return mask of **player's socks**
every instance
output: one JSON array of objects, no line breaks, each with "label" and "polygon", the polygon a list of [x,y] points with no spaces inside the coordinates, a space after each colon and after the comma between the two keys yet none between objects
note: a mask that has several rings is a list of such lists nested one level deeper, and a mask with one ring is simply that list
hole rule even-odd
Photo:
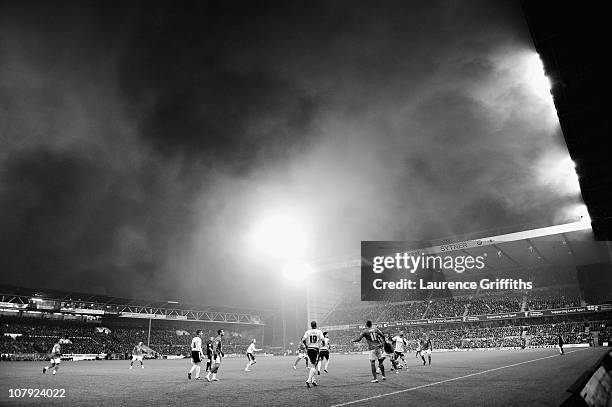
[{"label": "player's socks", "polygon": [[428,362],[430,366],[431,364],[431,356],[428,356]]},{"label": "player's socks", "polygon": [[423,365],[427,364],[426,363],[425,358],[424,356],[421,356],[422,362],[423,360]]},{"label": "player's socks", "polygon": [[306,382],[307,388],[310,388],[310,384],[308,380]]},{"label": "player's socks", "polygon": [[376,368],[374,364],[371,364],[371,368],[372,374],[374,378],[375,381],[377,379],[377,375]]},{"label": "player's socks", "polygon": [[314,377],[316,372],[316,369],[313,365],[309,370],[309,381],[312,383],[314,381]]},{"label": "player's socks", "polygon": [[384,381],[385,377],[385,372],[384,365],[381,363],[380,365],[381,375]]},{"label": "player's socks", "polygon": [[218,381],[217,376],[216,378],[216,373],[214,373],[213,372],[211,381]]},{"label": "player's socks", "polygon": [[195,366],[195,375],[196,379],[199,379],[200,378],[201,368],[200,366],[196,365]]}]

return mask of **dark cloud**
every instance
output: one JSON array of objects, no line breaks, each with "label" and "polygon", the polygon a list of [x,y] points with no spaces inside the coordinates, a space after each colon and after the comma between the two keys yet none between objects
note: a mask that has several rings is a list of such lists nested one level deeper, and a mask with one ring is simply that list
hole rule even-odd
[{"label": "dark cloud", "polygon": [[541,174],[567,152],[547,102],[533,92],[526,63],[533,50],[518,2],[327,2],[198,1],[194,2],[62,2],[1,3],[0,10],[0,172],[1,268],[7,271],[6,283],[100,292],[112,295],[176,299],[217,304],[269,306],[277,297],[281,264],[252,252],[244,237],[254,222],[269,212],[288,211],[303,223],[311,243],[306,257],[317,260],[357,254],[360,240],[424,240],[523,224],[562,221],[559,210],[578,199]]},{"label": "dark cloud", "polygon": [[[262,24],[258,17],[269,13],[273,3],[241,3],[194,2],[170,6],[144,7],[120,56],[119,66],[121,90],[127,106],[138,118],[140,136],[163,156],[187,155],[192,160],[212,160],[217,163],[229,161],[228,168],[247,170],[261,158],[258,153],[264,153],[266,158],[281,159],[292,144],[309,144],[304,139],[317,108],[316,96],[296,86],[292,78],[283,77],[273,59],[266,58],[266,44],[262,37],[270,28]],[[245,61],[249,54],[256,60],[252,62]]]}]

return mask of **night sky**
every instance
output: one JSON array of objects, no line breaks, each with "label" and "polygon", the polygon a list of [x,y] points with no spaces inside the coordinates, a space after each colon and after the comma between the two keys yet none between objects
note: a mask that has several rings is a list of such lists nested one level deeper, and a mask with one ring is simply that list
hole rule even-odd
[{"label": "night sky", "polygon": [[563,187],[553,168],[568,155],[550,99],[537,92],[532,85],[534,48],[518,1],[480,1],[372,2],[340,1],[54,2],[1,1],[0,16],[0,282],[20,286],[61,289],[117,296],[271,308],[279,286],[278,263],[254,253],[245,236],[253,223],[266,214],[289,213],[301,221],[310,241],[306,256],[313,261],[358,254],[360,240],[424,240],[526,224],[556,224],[572,220],[566,209],[579,201],[579,192]]}]

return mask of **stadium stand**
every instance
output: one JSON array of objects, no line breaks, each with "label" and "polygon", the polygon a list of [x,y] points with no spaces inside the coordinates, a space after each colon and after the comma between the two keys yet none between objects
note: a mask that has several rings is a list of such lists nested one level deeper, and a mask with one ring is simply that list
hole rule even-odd
[{"label": "stadium stand", "polygon": [[[140,341],[147,343],[148,335],[148,329],[141,327],[116,327],[111,324],[102,325],[83,322],[28,318],[1,317],[0,322],[0,353],[4,355],[20,354],[46,354],[60,337],[68,338],[71,343],[63,345],[62,353],[67,354],[112,354],[116,358],[126,358],[136,343]],[[150,347],[156,352],[163,355],[190,355],[189,345],[195,332],[193,324],[180,324],[171,329],[165,328],[155,328],[151,330]],[[243,332],[235,329],[223,327],[227,331],[224,345],[226,353],[243,352],[252,340],[251,336],[243,336]],[[214,329],[205,329],[205,338],[216,336],[217,325]]]},{"label": "stadium stand", "polygon": [[581,299],[577,288],[559,287],[546,288],[529,292],[493,292],[472,296],[463,296],[432,299],[425,301],[415,301],[396,303],[357,302],[349,300],[343,301],[329,316],[324,322],[325,325],[337,325],[361,323],[367,319],[378,322],[414,320],[424,318],[437,318],[458,317],[470,315],[482,315],[533,310],[555,309],[581,306],[585,305]]},{"label": "stadium stand", "polygon": [[[549,345],[553,346],[557,344],[557,335],[563,335],[566,344],[592,344],[593,339],[591,326],[596,326],[604,332],[606,341],[612,331],[612,319],[598,321],[529,325],[515,325],[495,327],[484,327],[461,329],[440,329],[432,330],[422,327],[402,327],[411,350],[415,350],[418,339],[427,334],[432,340],[434,349],[442,349],[446,350],[461,349],[519,347],[523,345],[534,347]],[[330,333],[334,352],[357,352],[365,350],[365,344],[352,342],[360,333],[360,329],[336,331]],[[381,328],[383,332],[395,335],[400,329],[396,327],[390,328]]]}]

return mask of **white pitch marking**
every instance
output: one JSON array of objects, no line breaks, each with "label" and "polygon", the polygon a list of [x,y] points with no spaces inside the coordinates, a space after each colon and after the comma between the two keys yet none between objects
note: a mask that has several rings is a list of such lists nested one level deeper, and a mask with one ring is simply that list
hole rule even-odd
[{"label": "white pitch marking", "polygon": [[[358,403],[375,399],[416,390],[436,385],[458,380],[491,372],[537,361],[560,356],[560,354],[557,354],[548,356],[526,361],[500,367],[490,369],[483,371],[462,376],[422,385],[410,388],[387,393],[347,402],[333,405],[330,407],[340,407]],[[588,349],[589,348],[585,348],[570,352],[566,352],[566,354],[574,353]]]}]

